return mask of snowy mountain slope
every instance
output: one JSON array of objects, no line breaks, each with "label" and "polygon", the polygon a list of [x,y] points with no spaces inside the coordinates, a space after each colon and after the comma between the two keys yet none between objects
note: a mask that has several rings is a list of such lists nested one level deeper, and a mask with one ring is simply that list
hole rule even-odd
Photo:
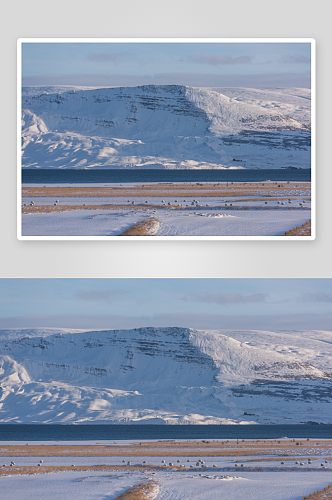
[{"label": "snowy mountain slope", "polygon": [[50,87],[41,94],[32,89],[22,92],[22,166],[41,168],[224,168],[247,168],[310,167],[310,101],[305,101],[305,106],[300,106],[298,95],[283,92],[246,89],[225,89],[225,95],[221,89],[214,90],[173,85],[160,86],[149,85],[138,87],[97,88],[86,90],[73,89],[65,92],[49,93]]},{"label": "snowy mountain slope", "polygon": [[0,422],[87,423],[210,423],[223,424],[257,422],[268,423],[331,422],[332,378],[332,332],[275,332],[203,331],[175,328],[143,328],[131,330],[86,331],[58,330],[55,334],[51,329],[40,336],[40,330],[22,330],[19,338],[19,330],[0,332]]},{"label": "snowy mountain slope", "polygon": [[26,328],[16,328],[0,329],[0,346],[4,340],[9,340],[20,339],[23,337],[29,338],[32,337],[39,337],[43,338],[48,336],[57,334],[61,335],[65,335],[74,333],[78,333],[88,331],[88,330],[79,329],[59,328],[43,328],[33,328],[32,329]]},{"label": "snowy mountain slope", "polygon": [[26,86],[21,88],[21,94],[22,98],[24,98],[44,94],[62,94],[62,93],[71,91],[92,90],[98,88],[102,88],[104,87],[88,86],[79,86],[59,85],[49,86],[43,85],[38,86]]},{"label": "snowy mountain slope", "polygon": [[259,106],[265,109],[271,109],[288,116],[302,123],[307,124],[311,123],[311,89],[295,88],[261,89],[231,88],[219,88],[215,87],[210,89],[229,97],[234,101]]}]

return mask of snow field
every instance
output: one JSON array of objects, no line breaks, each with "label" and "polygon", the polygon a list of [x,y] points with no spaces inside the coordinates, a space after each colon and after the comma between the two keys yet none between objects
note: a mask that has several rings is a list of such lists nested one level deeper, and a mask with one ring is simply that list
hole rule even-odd
[{"label": "snow field", "polygon": [[33,214],[23,215],[22,220],[22,236],[117,236],[136,223],[147,217],[151,216],[153,212],[143,213],[134,210],[128,211],[102,210],[78,210],[65,212],[44,214]]},{"label": "snow field", "polygon": [[32,214],[23,214],[22,219],[22,236],[95,236],[99,237],[112,236],[117,236],[136,223],[146,218],[154,217],[158,220],[159,226],[155,236],[234,236],[238,237],[245,236],[278,236],[291,229],[301,225],[310,219],[310,211],[286,211],[281,210],[255,211],[236,210],[227,212],[222,211],[202,210],[198,212],[169,210],[99,210],[78,210],[54,213]]},{"label": "snow field", "polygon": [[267,211],[248,211],[236,210],[225,214],[221,212],[213,216],[210,211],[201,211],[193,216],[190,214],[185,215],[167,216],[159,215],[160,227],[158,234],[162,236],[232,236],[238,237],[245,236],[280,236],[285,232],[297,226],[301,225],[305,222],[310,219],[310,213],[286,212],[281,213],[275,210]]},{"label": "snow field", "polygon": [[90,473],[88,472],[64,472],[48,474],[41,474],[34,476],[9,476],[0,478],[1,491],[4,498],[15,500],[22,500],[22,491],[24,491],[24,500],[44,500],[50,497],[50,493],[53,500],[113,500],[123,493],[129,488],[138,484],[145,478],[144,475],[136,474],[115,474],[96,471]]},{"label": "snow field", "polygon": [[307,474],[303,473],[273,473],[265,472],[257,473],[217,474],[213,473],[179,474],[170,473],[166,474],[108,473],[95,471],[91,472],[65,472],[33,476],[9,476],[0,478],[1,491],[3,496],[12,500],[21,500],[23,490],[25,500],[44,500],[52,494],[52,499],[57,500],[113,500],[129,488],[143,481],[156,480],[158,485],[158,500],[219,500],[223,498],[230,500],[238,500],[242,498],[252,500],[301,500],[304,496],[327,486],[331,481],[326,474],[312,472]]},{"label": "snow field", "polygon": [[211,500],[218,499],[237,500],[241,499],[254,500],[301,500],[304,496],[327,486],[330,478],[321,477],[320,473],[314,473],[306,474],[305,479],[303,474],[293,473],[271,473],[267,472],[255,473],[251,473],[239,472],[234,479],[229,478],[225,480],[215,480],[218,476],[207,474],[200,476],[195,475],[191,478],[185,479],[175,476],[167,478],[162,480],[162,486],[160,489],[158,499],[163,500]]}]

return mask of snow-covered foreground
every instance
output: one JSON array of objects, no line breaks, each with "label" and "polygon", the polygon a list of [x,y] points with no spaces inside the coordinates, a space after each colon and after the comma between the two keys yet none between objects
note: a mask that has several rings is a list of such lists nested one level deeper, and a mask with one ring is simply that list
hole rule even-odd
[{"label": "snow-covered foreground", "polygon": [[[250,500],[299,500],[317,490],[321,490],[331,483],[331,464],[323,456],[331,452],[331,443],[327,441],[312,442],[308,445],[306,440],[300,443],[301,451],[292,441],[281,438],[279,442],[273,441],[236,443],[231,441],[220,443],[214,440],[207,456],[201,455],[202,442],[175,441],[141,442],[148,454],[136,455],[137,443],[127,442],[123,445],[110,442],[96,447],[85,442],[72,444],[31,442],[27,446],[2,442],[0,446],[1,461],[7,466],[0,466],[0,487],[3,498],[21,500],[23,490],[25,500],[60,499],[113,500],[130,488],[143,484],[150,484],[151,494],[140,498],[164,500],[217,500],[221,499],[236,500],[243,498]],[[173,451],[184,447],[190,452],[183,451],[177,456]],[[165,444],[170,454],[163,455]],[[34,454],[37,449],[43,450],[41,455]],[[265,453],[271,455],[268,460]],[[214,449],[215,456],[210,456]],[[8,466],[12,460],[14,465]],[[195,457],[192,452],[196,450]]]},{"label": "snow-covered foreground", "polygon": [[27,214],[22,216],[22,236],[69,236],[95,236],[99,237],[106,236],[117,236],[129,228],[134,224],[144,219],[153,215],[151,212],[142,214],[142,212],[134,211],[86,210],[76,210],[67,212],[36,214]]},{"label": "snow-covered foreground", "polygon": [[157,226],[151,236],[233,236],[237,237],[248,236],[279,236],[295,227],[300,226],[310,219],[310,212],[302,210],[296,211],[277,210],[261,211],[238,211],[230,213],[206,211],[181,213],[169,210],[149,210],[145,211],[131,210],[76,210],[66,212],[43,214],[27,214],[22,216],[22,236],[95,236],[99,237],[119,235],[134,224],[146,219],[152,218],[157,220]]},{"label": "snow-covered foreground", "polygon": [[205,211],[203,209],[201,212],[177,215],[169,215],[161,214],[158,219],[160,225],[157,234],[161,236],[226,236],[230,237],[255,236],[280,236],[285,232],[295,227],[300,226],[310,219],[310,212],[298,211],[283,211],[279,210],[259,211],[236,211],[229,213]]},{"label": "snow-covered foreground", "polygon": [[311,219],[310,183],[285,183],[278,187],[278,183],[265,182],[256,184],[236,183],[229,186],[225,184],[202,184],[186,183],[178,185],[170,183],[126,186],[52,186],[38,187],[31,185],[24,185],[22,203],[22,237],[39,236],[69,237],[90,236],[101,237],[118,236],[133,225],[147,219],[154,219],[155,225],[148,235],[166,237],[176,236],[247,237],[262,237],[279,236]]},{"label": "snow-covered foreground", "polygon": [[295,473],[274,473],[262,472],[260,473],[242,473],[235,477],[224,478],[217,474],[204,477],[194,477],[190,479],[183,480],[182,478],[171,477],[164,481],[158,495],[158,500],[211,500],[218,499],[237,500],[241,499],[252,500],[299,500],[314,491],[322,489],[328,485],[332,478],[323,477],[318,473],[314,474],[310,473],[303,477],[303,474]]},{"label": "snow-covered foreground", "polygon": [[0,423],[50,423],[179,424],[266,424],[331,423],[332,365],[332,333],[324,331],[284,332],[234,331],[225,330],[215,331],[180,328],[151,328],[78,332],[59,329],[56,333],[39,329],[0,331]]},{"label": "snow-covered foreground", "polygon": [[161,168],[175,169],[252,168],[310,168],[311,115],[310,108],[311,92],[307,89],[295,89],[195,88],[177,85],[148,85],[137,87],[105,88],[88,89],[84,87],[68,88],[50,87],[24,88],[22,92],[22,166],[29,168]]},{"label": "snow-covered foreground", "polygon": [[[57,500],[113,500],[123,493],[129,488],[140,482],[139,474],[125,475],[112,474],[95,471],[91,473],[63,472],[61,473],[41,474],[37,476],[14,476],[2,477],[0,480],[1,491],[4,498],[15,500],[43,500],[50,498]],[[21,496],[24,490],[24,497]]]},{"label": "snow-covered foreground", "polygon": [[91,473],[66,472],[33,476],[10,476],[0,478],[0,485],[3,498],[14,500],[22,500],[22,494],[24,490],[24,500],[44,500],[51,497],[55,500],[113,500],[131,487],[149,479],[158,481],[154,498],[161,500],[218,500],[222,499],[233,500],[245,499],[251,500],[300,500],[305,496],[315,491],[322,489],[331,483],[331,478],[318,472],[305,474],[301,473],[241,473],[238,477],[224,478],[224,474],[216,474],[212,477],[203,477],[198,474],[185,477],[170,473],[159,475],[124,474],[120,475],[95,471]]}]

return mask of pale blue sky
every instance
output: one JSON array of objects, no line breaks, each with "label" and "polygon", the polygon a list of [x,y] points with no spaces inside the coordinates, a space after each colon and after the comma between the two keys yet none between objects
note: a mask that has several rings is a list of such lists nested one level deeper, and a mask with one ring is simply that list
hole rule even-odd
[{"label": "pale blue sky", "polygon": [[107,86],[131,86],[149,84],[178,84],[192,86],[278,87],[287,86],[310,87],[311,55],[311,43],[91,43],[32,43],[24,42],[22,46],[22,73],[23,85],[78,85]]},{"label": "pale blue sky", "polygon": [[197,328],[237,328],[274,330],[283,329],[319,329],[332,330],[332,279],[0,279],[0,328],[19,327],[38,327],[99,328],[130,328],[146,326],[181,326]]}]

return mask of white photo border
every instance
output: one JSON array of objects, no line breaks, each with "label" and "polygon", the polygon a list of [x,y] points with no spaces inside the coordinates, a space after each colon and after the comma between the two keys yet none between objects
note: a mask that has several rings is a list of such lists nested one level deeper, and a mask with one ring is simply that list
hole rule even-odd
[{"label": "white photo border", "polygon": [[[316,40],[312,38],[19,38],[17,42],[17,239],[21,241],[31,240],[52,241],[66,240],[114,241],[132,240],[173,241],[199,240],[206,241],[212,240],[217,241],[234,241],[259,240],[282,241],[311,241],[316,239]],[[152,43],[252,43],[311,43],[311,49],[311,166],[311,236],[152,236],[35,236],[22,236],[22,214],[21,191],[22,187],[21,132],[22,88],[22,45],[25,43]]]}]

